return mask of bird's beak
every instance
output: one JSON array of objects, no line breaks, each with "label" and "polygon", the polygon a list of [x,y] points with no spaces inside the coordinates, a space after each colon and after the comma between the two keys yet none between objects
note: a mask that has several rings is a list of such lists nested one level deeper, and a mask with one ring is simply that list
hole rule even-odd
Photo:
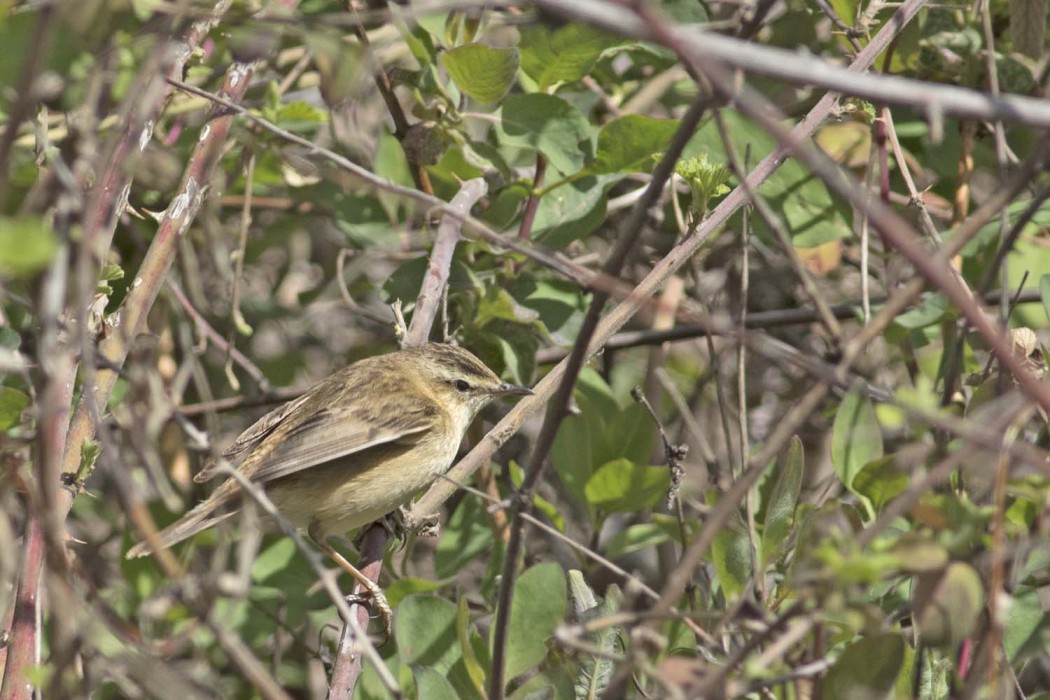
[{"label": "bird's beak", "polygon": [[516,396],[531,395],[534,393],[530,388],[506,383],[502,383],[494,393],[499,396]]}]

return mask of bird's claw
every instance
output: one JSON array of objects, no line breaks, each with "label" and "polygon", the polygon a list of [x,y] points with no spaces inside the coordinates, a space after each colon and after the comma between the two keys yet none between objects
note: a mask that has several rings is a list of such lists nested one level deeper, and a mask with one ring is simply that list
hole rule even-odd
[{"label": "bird's claw", "polygon": [[382,622],[381,638],[374,645],[378,647],[386,643],[392,634],[393,611],[380,588],[373,584],[363,590],[346,596],[345,599],[348,605],[365,607],[368,611],[370,619],[378,616]]}]

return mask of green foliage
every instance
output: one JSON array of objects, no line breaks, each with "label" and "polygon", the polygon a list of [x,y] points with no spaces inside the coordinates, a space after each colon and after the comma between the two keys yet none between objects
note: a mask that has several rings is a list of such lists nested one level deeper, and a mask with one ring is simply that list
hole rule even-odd
[{"label": "green foliage", "polygon": [[[207,142],[224,110],[177,90],[161,105],[159,20],[184,34],[200,16],[151,0],[91,2],[85,7],[0,3],[0,111],[6,136],[0,239],[3,312],[0,318],[0,501],[19,525],[47,492],[36,483],[67,413],[49,413],[57,388],[80,403],[108,371],[120,375],[90,420],[105,430],[71,449],[82,465],[68,486],[82,488],[67,524],[77,565],[69,570],[71,618],[42,597],[42,663],[27,672],[41,697],[151,695],[255,697],[261,693],[236,654],[251,654],[289,695],[310,698],[331,674],[340,620],[302,552],[281,536],[242,537],[254,520],[234,518],[175,549],[181,576],[171,579],[154,559],[121,560],[147,513],[163,526],[201,499],[189,476],[264,412],[273,388],[305,387],[354,359],[395,348],[388,303],[399,299],[409,320],[430,260],[438,218],[430,204],[346,172],[320,152],[327,147],[385,181],[450,200],[464,180],[483,177],[489,191],[470,211],[516,246],[497,245],[465,226],[433,333],[469,347],[505,380],[532,386],[548,372],[553,351],[573,347],[594,292],[610,293],[599,328],[613,320],[629,331],[587,361],[545,466],[530,457],[541,420],[491,437],[502,445],[485,473],[445,507],[439,539],[387,551],[381,583],[395,614],[393,636],[378,651],[406,698],[485,698],[493,675],[491,631],[505,560],[507,504],[523,504],[557,535],[528,526],[522,572],[515,572],[504,690],[514,700],[601,698],[623,663],[633,665],[626,697],[691,696],[716,668],[729,692],[782,697],[818,682],[825,697],[997,696],[980,672],[961,673],[958,650],[991,642],[990,600],[1001,624],[1004,679],[1046,662],[1050,631],[1044,600],[1050,556],[1042,526],[1050,489],[1039,459],[1050,440],[1043,412],[1017,408],[1025,394],[935,282],[860,348],[851,347],[862,317],[843,318],[840,338],[820,324],[785,322],[812,309],[812,288],[829,304],[856,307],[866,286],[878,324],[880,301],[925,274],[873,231],[861,280],[863,215],[788,153],[758,191],[782,221],[812,279],[808,289],[762,217],[737,212],[687,260],[676,246],[692,224],[729,191],[731,155],[749,171],[781,144],[737,108],[720,106],[728,143],[708,112],[677,161],[677,200],[666,183],[638,232],[624,229],[686,110],[703,92],[658,27],[711,23],[707,4],[691,0],[646,3],[652,31],[641,41],[523,7],[433,8],[406,2],[354,14],[330,0],[308,0],[286,14],[233,3],[176,76],[213,93],[232,61],[253,62],[244,104],[252,114],[317,145],[305,149],[237,116],[224,142]],[[1002,123],[1010,160],[1001,165],[988,125],[936,114],[923,104],[889,106],[903,159],[883,135],[882,105],[845,96],[812,141],[910,220],[918,218],[902,173],[905,165],[945,242],[972,226],[960,213],[993,199],[1042,138],[1031,124]],[[1045,0],[995,0],[991,6],[995,46],[987,47],[980,14],[961,7],[927,7],[875,62],[884,73],[987,93],[992,64],[1002,92],[1037,95],[1045,49]],[[1045,382],[1050,304],[1050,207],[1038,174],[985,222],[953,263],[962,281],[1025,294],[1001,323],[1031,328],[1037,341],[1021,360]],[[830,0],[849,33],[793,0],[747,40],[848,63],[894,11],[850,0]],[[179,236],[168,276],[144,326],[130,329],[122,299],[151,270],[159,212],[184,203],[177,188],[200,143],[209,147],[202,211]],[[825,91],[745,71],[746,88],[774,103],[784,126],[796,126]],[[722,327],[746,305],[752,327],[697,342],[686,325],[709,311]],[[673,444],[688,443],[679,498],[666,504],[671,477],[656,421]],[[677,270],[630,315],[615,311],[640,279],[673,266]],[[622,270],[597,275],[619,235],[637,235]],[[758,478],[746,501],[724,502],[743,461]],[[667,615],[647,615],[651,595],[689,579]],[[391,697],[368,662],[354,698]],[[830,390],[810,416],[795,415],[800,397],[819,381]],[[468,433],[464,453],[507,409],[490,406]],[[718,12],[715,30],[740,37],[747,14]],[[118,163],[107,162],[129,114],[138,122]],[[0,524],[0,550],[18,560],[21,534]],[[538,490],[517,501],[525,473],[546,470]],[[742,240],[749,240],[749,291],[741,299]],[[1005,234],[1016,228],[1004,271],[994,268]],[[0,590],[18,590],[15,569],[0,564]],[[657,420],[626,393],[644,384]],[[98,350],[132,338],[127,361]],[[740,342],[749,347],[742,383],[733,357]],[[68,359],[78,373],[51,374]]]},{"label": "green foliage", "polygon": [[691,206],[696,216],[702,216],[707,212],[709,203],[712,198],[727,194],[730,190],[727,184],[730,178],[729,169],[724,165],[720,164],[716,165],[709,162],[706,154],[700,154],[679,162],[675,165],[675,172],[688,183],[692,194],[692,201]]},{"label": "green foliage", "polygon": [[905,645],[901,635],[888,633],[866,636],[847,647],[824,679],[821,690],[829,697],[862,697],[866,698],[887,697],[897,681],[903,664]]},{"label": "green foliage", "polygon": [[[842,203],[831,196],[823,183],[795,161],[790,160],[782,166],[759,188],[759,192],[780,215],[795,245],[801,248],[808,248],[845,237],[850,233]],[[752,165],[775,149],[777,143],[771,136],[733,110],[725,110],[723,116],[729,135],[729,144],[739,161],[743,163],[745,154],[749,152]],[[725,163],[730,161],[715,122],[706,122],[695,134],[685,152],[686,157],[703,153],[714,162]],[[761,234],[766,235],[765,225],[759,217],[755,217],[754,225]]]},{"label": "green foliage", "polygon": [[604,125],[598,133],[596,157],[590,171],[597,174],[644,172],[651,169],[653,156],[666,150],[668,143],[678,128],[677,120],[656,119],[642,115],[627,115],[613,120]]},{"label": "green foliage", "polygon": [[631,512],[651,508],[663,499],[670,484],[670,474],[666,468],[641,466],[624,459],[619,459],[607,463],[598,468],[588,479],[584,488],[584,494],[590,504],[605,512]]},{"label": "green foliage", "polygon": [[462,650],[457,641],[457,607],[443,598],[415,593],[401,601],[395,622],[394,633],[401,660],[408,665],[428,668],[444,675],[462,656]]},{"label": "green foliage", "polygon": [[510,616],[507,648],[506,679],[511,680],[540,663],[546,656],[548,641],[558,624],[564,619],[567,599],[565,575],[560,566],[554,563],[536,565],[521,574],[515,584]]},{"label": "green foliage", "polygon": [[574,173],[581,169],[590,150],[589,144],[592,130],[585,117],[572,105],[559,97],[543,94],[527,94],[523,95],[512,95],[503,101],[498,112],[499,120],[494,132],[499,145],[507,149],[523,151],[530,157],[541,153],[555,169],[565,175]]},{"label": "green foliage", "polygon": [[831,453],[832,463],[842,484],[848,488],[852,488],[855,477],[866,465],[883,456],[883,444],[881,432],[872,403],[860,390],[853,389],[848,393],[837,410],[832,432]]},{"label": "green foliage", "polygon": [[751,544],[746,524],[738,514],[733,514],[724,528],[719,530],[711,547],[711,559],[724,595],[727,599],[732,598],[741,592],[753,572]]},{"label": "green foliage", "polygon": [[618,44],[620,40],[613,36],[586,26],[571,24],[552,32],[545,27],[531,26],[522,29],[520,46],[522,70],[536,82],[538,90],[543,91],[558,84],[575,82],[589,74],[604,51]]},{"label": "green foliage", "polygon": [[48,264],[58,249],[59,244],[54,232],[43,220],[37,218],[17,217],[0,217],[0,276],[9,277],[27,277],[33,275]]},{"label": "green foliage", "polygon": [[30,398],[23,392],[10,387],[0,386],[0,431],[6,431],[19,424],[24,410],[29,406]]},{"label": "green foliage", "polygon": [[442,62],[463,93],[484,104],[494,104],[504,97],[514,83],[517,74],[519,59],[518,52],[513,49],[495,49],[479,43],[471,43],[456,47],[442,54]]},{"label": "green foliage", "polygon": [[805,466],[803,445],[799,437],[795,436],[791,441],[787,451],[777,462],[774,486],[765,509],[765,518],[763,522],[762,543],[761,553],[763,562],[767,562],[788,537],[794,527]]}]

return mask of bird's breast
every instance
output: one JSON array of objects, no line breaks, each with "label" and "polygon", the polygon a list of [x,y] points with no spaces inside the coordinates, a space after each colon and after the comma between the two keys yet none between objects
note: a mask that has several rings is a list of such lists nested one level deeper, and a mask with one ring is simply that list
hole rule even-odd
[{"label": "bird's breast", "polygon": [[449,468],[458,450],[461,434],[442,439],[434,431],[408,446],[388,446],[364,451],[341,460],[308,469],[267,485],[267,491],[277,508],[297,527],[307,528],[317,521],[324,535],[341,534],[379,519],[404,504],[429,485]]}]

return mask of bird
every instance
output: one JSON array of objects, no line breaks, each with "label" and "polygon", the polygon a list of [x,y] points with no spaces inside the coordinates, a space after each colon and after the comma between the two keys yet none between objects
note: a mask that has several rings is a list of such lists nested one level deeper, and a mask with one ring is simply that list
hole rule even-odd
[{"label": "bird", "polygon": [[[262,487],[281,514],[361,584],[377,602],[383,597],[377,586],[327,543],[327,538],[369,524],[398,509],[449,469],[470,424],[482,408],[498,398],[533,394],[529,388],[504,382],[470,351],[451,344],[429,343],[359,360],[321,380],[298,398],[268,413],[243,432],[219,459],[208,462],[193,480],[201,484],[224,472],[223,464],[241,460],[236,470],[247,480]],[[157,543],[167,548],[231,517],[241,509],[244,495],[238,481],[229,477],[209,497],[158,534]],[[145,540],[128,549],[128,559],[149,555],[152,546]],[[389,623],[389,609],[384,600],[378,605]]]}]

